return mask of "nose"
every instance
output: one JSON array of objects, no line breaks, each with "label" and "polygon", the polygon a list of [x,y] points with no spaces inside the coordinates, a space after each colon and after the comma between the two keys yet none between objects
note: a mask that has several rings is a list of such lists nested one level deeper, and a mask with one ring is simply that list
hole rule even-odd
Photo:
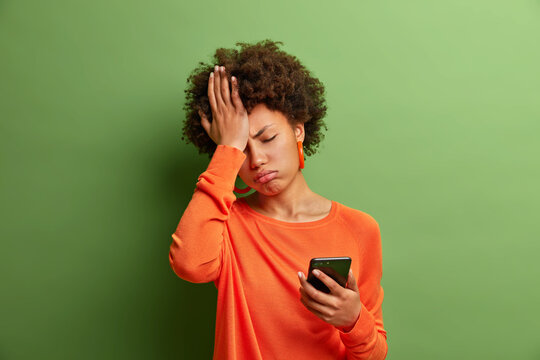
[{"label": "nose", "polygon": [[264,152],[255,145],[251,145],[250,147],[249,143],[246,148],[249,149],[249,155],[250,167],[253,169],[260,167],[265,164],[266,164],[267,160],[267,158]]}]

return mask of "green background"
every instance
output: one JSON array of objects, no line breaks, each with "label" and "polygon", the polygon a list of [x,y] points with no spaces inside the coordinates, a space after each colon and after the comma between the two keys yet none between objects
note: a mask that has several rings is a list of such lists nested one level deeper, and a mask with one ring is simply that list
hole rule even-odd
[{"label": "green background", "polygon": [[540,81],[540,0],[281,1],[57,1],[12,1],[0,1],[0,158],[1,164],[0,359],[208,359],[212,356],[217,292],[213,284],[192,284],[177,277],[169,266],[168,253],[172,234],[194,190],[198,175],[205,170],[209,160],[180,139],[186,78],[199,61],[208,62],[217,47],[233,47],[236,41],[253,42],[268,38],[284,42],[282,49],[298,57],[327,87],[328,131],[318,154],[306,160],[305,177],[314,192],[371,214],[381,225],[385,296],[383,311],[389,346],[388,359],[540,359],[539,179]]}]

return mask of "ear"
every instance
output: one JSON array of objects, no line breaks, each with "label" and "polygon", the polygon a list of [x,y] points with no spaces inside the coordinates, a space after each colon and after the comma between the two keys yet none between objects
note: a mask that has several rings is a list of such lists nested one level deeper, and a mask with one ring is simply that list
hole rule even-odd
[{"label": "ear", "polygon": [[302,123],[298,123],[293,126],[293,129],[295,133],[296,139],[297,141],[301,141],[303,142],[305,138],[304,124]]}]

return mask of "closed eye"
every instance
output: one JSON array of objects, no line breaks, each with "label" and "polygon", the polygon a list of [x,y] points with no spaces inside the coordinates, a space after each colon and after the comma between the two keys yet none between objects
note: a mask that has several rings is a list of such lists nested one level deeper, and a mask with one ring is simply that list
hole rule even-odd
[{"label": "closed eye", "polygon": [[277,135],[278,134],[274,135],[273,137],[263,141],[264,142],[268,142],[273,140]]}]

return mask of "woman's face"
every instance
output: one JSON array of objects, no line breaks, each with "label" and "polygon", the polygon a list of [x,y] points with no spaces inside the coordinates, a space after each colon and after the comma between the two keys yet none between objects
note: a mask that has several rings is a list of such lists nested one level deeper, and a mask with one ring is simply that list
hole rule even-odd
[{"label": "woman's face", "polygon": [[[297,141],[304,141],[304,124],[297,124],[292,128],[287,119],[281,112],[270,110],[262,103],[254,107],[248,116],[250,132],[247,144],[244,152],[247,156],[239,171],[239,175],[246,184],[260,193],[266,195],[275,195],[287,187],[298,174],[299,170],[299,155]],[[272,175],[256,180],[256,175],[264,171],[273,171]]]}]

